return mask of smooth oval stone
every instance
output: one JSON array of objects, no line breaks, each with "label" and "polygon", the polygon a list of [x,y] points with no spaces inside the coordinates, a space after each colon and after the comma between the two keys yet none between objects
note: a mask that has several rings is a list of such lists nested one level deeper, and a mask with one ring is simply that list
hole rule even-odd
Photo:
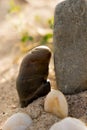
[{"label": "smooth oval stone", "polygon": [[23,58],[20,68],[16,83],[17,90],[19,97],[21,105],[21,107],[25,107],[34,100],[38,98],[38,97],[45,96],[50,90],[50,83],[51,82],[47,81],[47,79],[49,71],[49,64],[51,55],[51,51],[48,47],[44,46],[41,46],[37,47],[33,49]]},{"label": "smooth oval stone", "polygon": [[80,120],[75,118],[69,117],[68,117],[64,119],[59,122],[54,124],[50,129],[51,130],[87,130],[87,126]]},{"label": "smooth oval stone", "polygon": [[58,90],[56,90],[52,89],[51,92],[49,92],[45,99],[44,106],[44,108],[46,112],[50,112],[50,113],[54,114],[60,118],[64,118],[64,117],[68,116],[68,106],[67,101],[65,97],[62,92],[61,92]]},{"label": "smooth oval stone", "polygon": [[54,61],[56,77],[57,85],[60,90],[64,93],[67,94],[71,94],[87,90],[87,0],[64,0],[64,1],[57,5],[55,10],[54,23]]},{"label": "smooth oval stone", "polygon": [[28,128],[29,126],[32,122],[31,116],[30,118],[27,114],[23,113],[15,113],[17,114],[13,114],[12,116],[8,118],[3,127],[2,130],[26,130],[27,126]]}]

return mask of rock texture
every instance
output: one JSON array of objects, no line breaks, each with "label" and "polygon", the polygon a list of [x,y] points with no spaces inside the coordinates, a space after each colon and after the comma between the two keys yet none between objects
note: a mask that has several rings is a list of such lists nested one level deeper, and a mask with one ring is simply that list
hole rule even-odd
[{"label": "rock texture", "polygon": [[41,96],[43,96],[47,94],[50,90],[50,82],[47,81],[47,78],[49,70],[49,63],[51,55],[51,52],[49,48],[45,46],[40,46],[38,47],[37,47],[31,50],[24,58],[21,64],[19,72],[16,83],[18,95],[19,95],[20,103],[21,103],[21,107],[25,107],[34,100]]},{"label": "rock texture", "polygon": [[56,76],[57,84],[59,88],[63,93],[68,94],[76,93],[87,89],[87,0],[66,0],[57,5],[55,10],[54,27],[54,60]]},{"label": "rock texture", "polygon": [[[87,91],[85,91],[80,93],[72,95],[68,95],[66,96],[68,103],[68,105],[69,109],[68,107],[69,111],[69,116],[79,118],[83,117],[84,119],[85,115],[87,118]],[[86,122],[87,124],[87,120],[86,118]]]}]

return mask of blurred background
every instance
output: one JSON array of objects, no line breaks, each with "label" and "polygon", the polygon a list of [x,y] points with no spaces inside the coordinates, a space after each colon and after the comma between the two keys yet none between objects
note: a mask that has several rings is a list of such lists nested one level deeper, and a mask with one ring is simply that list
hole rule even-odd
[{"label": "blurred background", "polygon": [[[52,50],[53,46],[52,44],[53,40],[53,28],[54,14],[54,10],[57,3],[61,1],[62,0],[38,0],[40,1],[34,0],[0,0],[0,76],[0,81],[3,82],[8,79],[13,77],[11,76],[17,73],[13,71],[16,71],[15,67],[19,68],[15,65],[18,65],[22,56],[28,51],[34,47],[35,47],[39,45],[46,45],[50,47]],[[8,75],[9,73],[9,77]]]}]

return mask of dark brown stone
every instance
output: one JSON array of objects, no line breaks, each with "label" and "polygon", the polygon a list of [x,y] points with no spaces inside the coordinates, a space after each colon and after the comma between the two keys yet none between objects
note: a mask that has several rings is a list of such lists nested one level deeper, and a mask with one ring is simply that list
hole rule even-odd
[{"label": "dark brown stone", "polygon": [[20,103],[21,103],[21,107],[25,107],[34,100],[38,98],[38,97],[45,96],[50,90],[50,84],[47,80],[48,73],[49,69],[49,63],[51,55],[51,52],[49,48],[44,46],[40,46],[38,47],[37,47],[33,49],[24,57],[22,62],[20,68],[16,83],[18,95],[19,95]]}]

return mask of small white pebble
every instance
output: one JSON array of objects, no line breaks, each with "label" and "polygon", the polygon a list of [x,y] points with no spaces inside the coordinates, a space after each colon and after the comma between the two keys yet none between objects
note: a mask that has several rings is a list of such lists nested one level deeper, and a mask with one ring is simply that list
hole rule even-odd
[{"label": "small white pebble", "polygon": [[51,130],[87,130],[87,128],[85,124],[85,122],[84,124],[81,120],[74,118],[68,117],[64,119],[59,122],[54,124],[50,129]]},{"label": "small white pebble", "polygon": [[18,113],[14,114],[10,117],[8,118],[3,127],[2,130],[26,130],[27,126],[28,128],[29,126],[32,122],[32,120],[27,114],[23,113]]},{"label": "small white pebble", "polygon": [[59,118],[63,118],[68,116],[68,105],[65,97],[62,92],[61,92],[58,90],[52,89],[51,92],[49,92],[45,99],[44,106],[45,111],[48,112],[52,113],[59,117]]}]

